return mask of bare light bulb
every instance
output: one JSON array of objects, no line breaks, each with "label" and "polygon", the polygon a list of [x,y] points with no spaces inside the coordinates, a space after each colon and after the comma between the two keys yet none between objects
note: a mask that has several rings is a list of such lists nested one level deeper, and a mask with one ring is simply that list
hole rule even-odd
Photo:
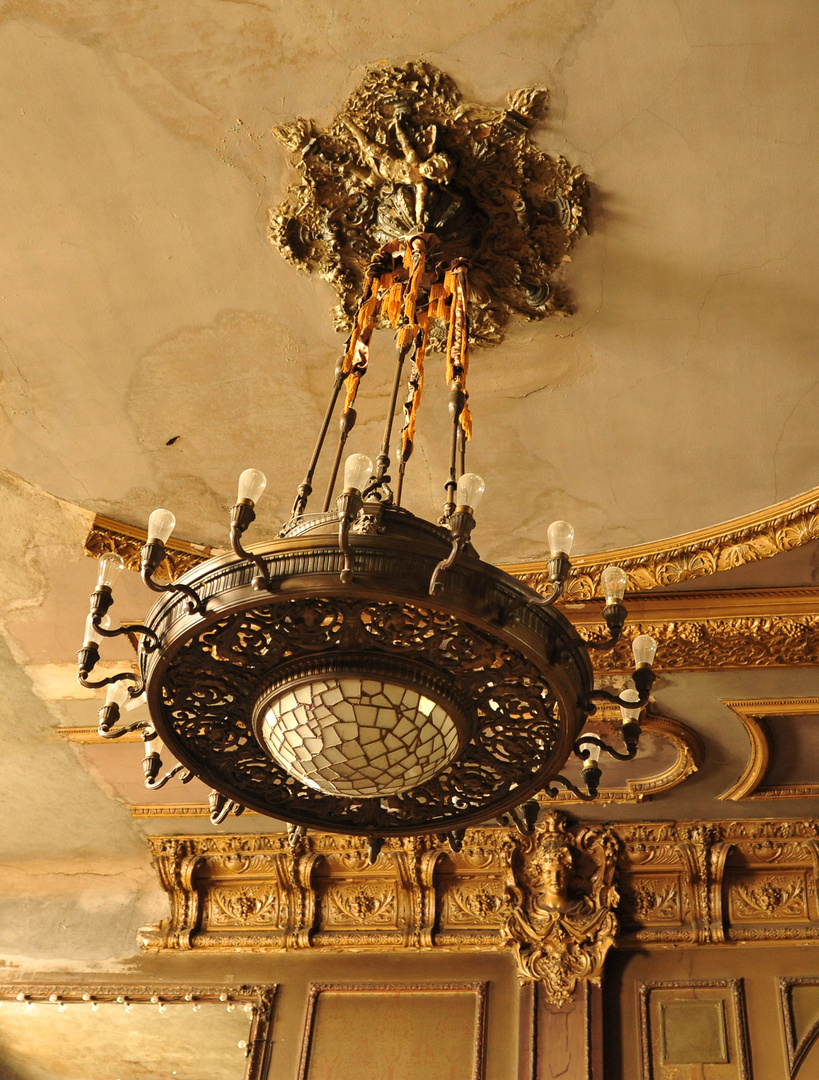
[{"label": "bare light bulb", "polygon": [[129,683],[123,679],[109,685],[106,694],[105,706],[114,704],[121,708],[123,708],[129,699]]},{"label": "bare light bulb", "polygon": [[556,557],[561,554],[568,556],[571,552],[574,536],[574,530],[572,525],[565,521],[555,521],[549,527],[547,531],[547,537],[550,550],[552,557]]},{"label": "bare light bulb", "polygon": [[601,748],[598,742],[588,742],[583,744],[584,748],[588,751],[588,757],[583,760],[583,768],[587,768],[598,765],[601,752]]},{"label": "bare light bulb", "polygon": [[99,589],[105,586],[111,588],[124,568],[124,563],[120,556],[114,552],[107,552],[99,559],[98,568],[97,588]]},{"label": "bare light bulb", "polygon": [[353,454],[346,459],[344,471],[344,490],[355,490],[360,492],[365,489],[373,472],[373,464],[370,458],[362,454]]},{"label": "bare light bulb", "polygon": [[[84,635],[84,646],[87,647],[90,645],[97,646],[102,642],[103,635],[93,626],[93,615],[89,614],[86,620]],[[110,618],[107,616],[99,621],[102,627],[107,629],[110,624]]]},{"label": "bare light bulb", "polygon": [[166,544],[176,524],[176,519],[172,512],[164,509],[156,509],[151,514],[148,520],[148,544],[158,540],[162,545]]},{"label": "bare light bulb", "polygon": [[458,481],[456,492],[456,505],[469,507],[474,511],[480,500],[485,490],[485,481],[477,474],[464,472]]},{"label": "bare light bulb", "polygon": [[250,468],[243,471],[239,477],[237,503],[248,502],[254,506],[258,501],[266,487],[267,479],[264,473],[256,469]]},{"label": "bare light bulb", "polygon": [[627,580],[626,572],[618,566],[610,565],[601,573],[601,582],[607,606],[621,602],[624,596]]},{"label": "bare light bulb", "polygon": [[[627,706],[621,705],[620,710],[623,724],[630,722],[638,722],[642,708],[641,706],[631,708]],[[636,689],[629,688],[621,691],[620,698],[631,702],[635,702],[639,701],[640,695]]]},{"label": "bare light bulb", "polygon": [[638,667],[645,664],[651,666],[653,663],[657,647],[657,643],[653,637],[644,634],[636,637],[632,644],[632,649],[635,665]]}]

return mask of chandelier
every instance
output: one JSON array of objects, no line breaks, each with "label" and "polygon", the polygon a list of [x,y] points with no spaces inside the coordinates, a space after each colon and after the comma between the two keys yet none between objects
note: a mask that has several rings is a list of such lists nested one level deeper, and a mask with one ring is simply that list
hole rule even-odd
[{"label": "chandelier", "polygon": [[[618,695],[595,687],[590,652],[616,645],[625,623],[625,571],[612,565],[602,573],[607,640],[584,641],[556,606],[571,572],[572,526],[559,520],[549,528],[548,590],[544,596],[479,557],[470,542],[485,481],[465,466],[473,419],[467,387],[471,339],[470,266],[447,230],[467,200],[449,188],[452,171],[445,144],[423,159],[413,148],[411,113],[397,95],[388,112],[388,129],[407,169],[380,186],[379,223],[400,194],[404,231],[381,244],[367,265],[347,344],[334,372],[328,408],[289,519],[275,538],[244,546],[267,480],[256,468],[243,471],[230,517],[230,553],[211,558],[172,581],[159,580],[175,518],[164,508],[151,513],[141,557],[141,578],[159,597],[143,623],[111,626],[112,587],[124,564],[114,551],[102,555],[77,663],[82,686],[107,689],[98,731],[107,740],[138,730],[143,737],[145,785],[151,789],[197,777],[211,787],[210,812],[215,824],[247,808],[287,823],[294,839],[307,828],[366,835],[374,857],[386,837],[435,832],[459,848],[465,827],[501,817],[529,833],[535,826],[540,792],[554,797],[562,787],[584,801],[596,798],[601,776],[600,753],[628,761],[637,754],[641,716],[653,682],[654,640],[643,634],[634,639],[634,686]],[[411,463],[429,352],[437,347],[444,357],[449,423],[449,459],[440,465],[445,500],[437,523],[419,518],[403,506],[404,478]],[[396,358],[381,442],[373,458],[348,450],[359,391],[368,371],[373,333],[387,325],[395,335]],[[94,679],[103,639],[122,635],[138,643],[136,668]],[[621,705],[621,751],[582,730],[601,699]],[[369,135],[347,114],[342,121],[366,165]],[[581,760],[582,790],[560,772],[572,752]],[[150,717],[128,723],[124,710],[146,698]],[[309,502],[323,469],[324,498],[317,507]],[[161,756],[166,752],[176,761],[166,770]]]}]

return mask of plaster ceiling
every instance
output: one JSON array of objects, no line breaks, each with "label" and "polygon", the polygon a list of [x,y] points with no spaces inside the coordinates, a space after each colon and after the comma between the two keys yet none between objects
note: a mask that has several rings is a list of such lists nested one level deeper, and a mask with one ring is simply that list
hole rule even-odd
[{"label": "plaster ceiling", "polygon": [[[816,50],[819,12],[811,3],[750,0],[584,0],[447,4],[430,0],[414,5],[181,0],[173,4],[19,0],[0,5],[0,276],[0,564],[2,731],[0,800],[6,823],[0,853],[8,868],[1,898],[0,950],[14,966],[113,968],[132,955],[135,926],[161,917],[166,903],[147,866],[146,833],[211,830],[206,820],[134,820],[117,757],[58,738],[55,726],[94,724],[99,700],[76,687],[74,659],[94,571],[81,549],[96,512],[138,526],[155,505],[169,506],[187,540],[224,545],[237,475],[252,464],[272,478],[258,520],[262,529],[285,518],[308,457],[341,343],[330,324],[331,289],[287,266],[266,238],[267,210],[281,198],[291,172],[269,128],[299,115],[328,123],[369,63],[425,57],[453,76],[467,99],[497,105],[519,85],[546,84],[553,104],[537,141],[584,168],[595,189],[592,229],[577,245],[567,276],[578,312],[567,319],[511,324],[505,346],[476,354],[469,374],[476,433],[469,463],[489,481],[474,540],[485,559],[510,562],[544,554],[546,527],[556,517],[573,520],[581,552],[622,547],[709,526],[794,496],[817,485],[817,187]],[[667,673],[655,687],[662,713],[691,725],[704,739],[708,768],[652,804],[627,810],[641,817],[725,815],[717,796],[735,781],[748,756],[748,735],[723,700],[816,694],[814,669]],[[441,497],[445,405],[428,394],[407,504],[431,517]],[[815,584],[816,555],[807,547],[685,588]],[[373,372],[357,435],[373,442],[389,379]],[[134,579],[119,592],[117,615],[139,620],[149,599]],[[729,804],[733,816],[760,816],[761,805]],[[771,812],[811,814],[807,800]],[[265,819],[244,817],[242,830],[270,828]]]}]

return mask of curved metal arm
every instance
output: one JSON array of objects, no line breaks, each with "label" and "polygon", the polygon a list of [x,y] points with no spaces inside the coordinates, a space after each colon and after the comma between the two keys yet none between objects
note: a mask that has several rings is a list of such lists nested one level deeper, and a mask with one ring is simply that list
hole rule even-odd
[{"label": "curved metal arm", "polygon": [[597,793],[593,794],[585,793],[579,789],[566,777],[561,774],[554,777],[550,786],[544,788],[543,792],[548,798],[553,799],[557,797],[560,793],[560,789],[551,786],[551,784],[559,783],[574,796],[583,801],[595,801],[597,798]]},{"label": "curved metal arm", "polygon": [[253,577],[253,587],[259,591],[263,588],[269,590],[271,586],[268,568],[262,557],[257,554],[245,550],[241,542],[241,537],[249,526],[255,519],[255,511],[252,503],[248,500],[239,502],[231,508],[230,542],[233,551],[240,558],[251,561],[257,569]]},{"label": "curved metal arm", "polygon": [[114,629],[106,628],[101,625],[101,616],[93,615],[92,622],[94,629],[104,637],[113,638],[133,633],[143,635],[142,647],[147,652],[151,652],[159,647],[160,639],[154,630],[146,625],[135,623],[124,624]]},{"label": "curved metal arm", "polygon": [[[89,680],[86,675],[92,668],[80,669],[78,673],[78,681],[83,688],[98,689],[123,680],[132,680],[136,688],[130,691],[132,697],[136,697],[145,690],[145,684],[141,677],[133,672],[120,672],[106,678],[98,680]],[[82,652],[90,651],[83,648]]]},{"label": "curved metal arm", "polygon": [[604,690],[596,690],[590,691],[585,700],[586,704],[591,707],[588,712],[596,711],[593,703],[595,700],[606,701],[628,709],[636,709],[644,707],[648,702],[650,694],[650,686],[646,687],[638,688],[639,696],[637,701],[625,700],[620,696]]},{"label": "curved metal arm", "polygon": [[351,522],[351,517],[345,513],[342,516],[339,522],[339,532],[338,536],[339,548],[344,560],[343,566],[340,572],[340,579],[343,584],[349,584],[353,578],[353,555],[349,539],[349,530]]},{"label": "curved metal arm", "polygon": [[152,781],[146,778],[145,783],[145,787],[151,790],[158,790],[162,788],[173,778],[179,774],[181,783],[186,783],[193,779],[193,773],[180,763],[176,763],[172,768],[167,771],[161,778]]},{"label": "curved metal arm", "polygon": [[451,567],[463,549],[466,543],[466,538],[462,536],[455,536],[452,541],[452,547],[448,556],[437,564],[430,579],[429,592],[429,596],[434,596],[439,595],[443,587],[439,579],[441,575]]},{"label": "curved metal arm", "polygon": [[584,749],[583,744],[594,744],[613,758],[623,761],[633,760],[636,755],[638,749],[637,742],[627,743],[627,752],[619,752],[595,735],[581,736],[574,744],[574,752],[577,757],[585,761],[589,756],[589,751]]},{"label": "curved metal arm", "polygon": [[116,739],[126,734],[139,730],[148,730],[151,726],[149,721],[140,720],[123,727],[115,727],[105,728],[100,724],[97,733],[102,739]]},{"label": "curved metal arm", "polygon": [[187,606],[190,613],[205,614],[206,604],[190,586],[179,582],[172,582],[162,585],[154,581],[152,577],[153,571],[143,565],[141,572],[141,578],[148,588],[153,591],[162,593],[172,591],[179,592],[187,598]]}]

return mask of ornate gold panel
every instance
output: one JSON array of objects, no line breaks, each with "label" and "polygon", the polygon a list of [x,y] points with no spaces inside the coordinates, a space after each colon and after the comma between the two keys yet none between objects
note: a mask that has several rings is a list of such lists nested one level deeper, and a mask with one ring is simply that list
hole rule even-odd
[{"label": "ornate gold panel", "polygon": [[[312,984],[309,990],[297,1080],[310,1080],[331,1075],[344,1079],[385,1072],[392,1074],[397,1060],[399,1073],[425,1080],[432,1073],[465,1080],[482,1080],[485,1074],[486,1014],[488,984],[484,982],[378,983]],[[462,1023],[453,1022],[453,1005],[460,1005]]]},{"label": "ornate gold panel", "polygon": [[686,980],[645,983],[640,985],[640,1004],[642,1059],[642,1080],[699,1080],[706,1076],[711,1080],[751,1080],[743,985],[741,979]]}]

